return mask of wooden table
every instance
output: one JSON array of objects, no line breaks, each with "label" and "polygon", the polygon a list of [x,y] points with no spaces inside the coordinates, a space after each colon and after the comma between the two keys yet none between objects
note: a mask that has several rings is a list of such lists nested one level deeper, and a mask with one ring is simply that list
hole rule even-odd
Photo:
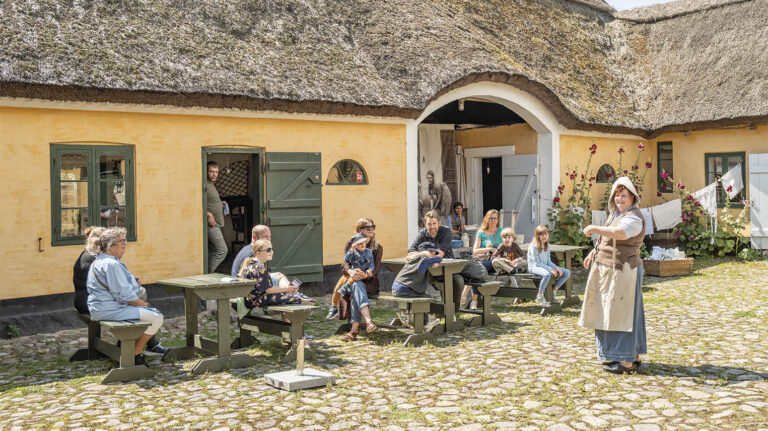
[{"label": "wooden table", "polygon": [[[572,260],[580,250],[588,249],[590,247],[582,246],[578,246],[555,244],[550,244],[550,252],[555,254],[565,269],[571,270],[571,262]],[[564,306],[579,302],[578,297],[572,295],[572,281],[573,277],[571,275],[565,283],[566,293],[566,298],[562,305]],[[526,252],[531,243],[525,243],[521,248]]]},{"label": "wooden table", "polygon": [[[434,335],[438,335],[444,332],[454,332],[463,330],[465,326],[462,321],[455,318],[455,304],[453,284],[453,275],[461,272],[470,260],[463,259],[444,259],[437,268],[430,268],[429,270],[433,283],[441,292],[442,299],[440,303],[431,303],[430,311],[435,314],[445,317],[445,323],[437,326],[431,333]],[[398,258],[396,259],[387,259],[382,261],[390,271],[397,273],[406,263],[404,258]],[[437,282],[433,277],[443,277],[443,282]]]},{"label": "wooden table", "polygon": [[[239,279],[235,282],[222,282],[221,279],[228,276],[222,274],[207,274],[195,276],[185,277],[156,281],[160,286],[170,293],[184,292],[185,304],[186,330],[186,346],[170,348],[163,360],[167,361],[192,358],[197,353],[213,354],[217,357],[201,359],[192,369],[192,374],[197,374],[220,371],[224,369],[249,367],[255,364],[255,359],[246,354],[231,354],[230,339],[229,299],[246,296],[256,284],[254,280]],[[202,300],[216,300],[217,308],[218,339],[214,340],[203,337],[199,334],[198,317],[198,298]]]}]

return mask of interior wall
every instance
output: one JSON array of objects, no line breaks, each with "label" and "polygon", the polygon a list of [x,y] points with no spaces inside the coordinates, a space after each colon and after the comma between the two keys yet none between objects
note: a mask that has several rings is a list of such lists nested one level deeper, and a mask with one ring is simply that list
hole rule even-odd
[{"label": "interior wall", "polygon": [[503,146],[514,146],[516,154],[537,154],[537,133],[526,123],[495,127],[479,128],[457,131],[455,137],[457,145],[461,145],[464,149],[475,148]]},{"label": "interior wall", "polygon": [[[267,151],[321,152],[323,183],[331,167],[339,160],[347,158],[359,161],[367,172],[371,184],[363,186],[323,186],[323,264],[328,265],[342,262],[344,244],[353,233],[356,219],[370,215],[377,223],[377,237],[384,247],[385,258],[401,256],[407,252],[406,175],[406,126],[402,124],[351,123],[324,121],[268,119],[22,108],[0,108],[0,180],[5,186],[0,189],[0,239],[0,257],[6,274],[0,281],[0,300],[72,291],[71,270],[83,246],[51,246],[50,143],[123,143],[135,146],[137,241],[129,243],[124,260],[130,270],[147,283],[166,278],[199,274],[203,269],[203,234],[201,148],[212,146],[240,146],[263,147]],[[38,237],[42,238],[43,252],[38,252]]]}]

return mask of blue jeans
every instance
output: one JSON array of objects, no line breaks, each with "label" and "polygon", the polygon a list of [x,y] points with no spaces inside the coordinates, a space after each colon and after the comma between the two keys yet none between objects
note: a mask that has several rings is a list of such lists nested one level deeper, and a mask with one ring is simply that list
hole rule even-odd
[{"label": "blue jeans", "polygon": [[600,360],[607,361],[632,362],[636,360],[636,355],[647,353],[646,329],[645,323],[644,308],[642,293],[642,280],[644,272],[643,266],[638,266],[637,272],[633,318],[633,330],[629,332],[595,330],[595,335],[597,355]]},{"label": "blue jeans", "polygon": [[350,322],[356,322],[358,323],[362,321],[362,314],[360,310],[364,307],[369,306],[369,301],[364,283],[361,281],[356,281],[351,284],[345,284],[338,290],[342,295],[346,294],[350,294],[351,299],[350,310]]},{"label": "blue jeans", "polygon": [[[544,292],[549,281],[552,276],[551,270],[539,267],[529,268],[529,273],[543,277],[539,286],[539,294]],[[560,277],[559,277],[555,283],[554,289],[556,290],[560,288],[567,280],[570,276],[570,271],[564,268],[556,267],[564,274]]]}]

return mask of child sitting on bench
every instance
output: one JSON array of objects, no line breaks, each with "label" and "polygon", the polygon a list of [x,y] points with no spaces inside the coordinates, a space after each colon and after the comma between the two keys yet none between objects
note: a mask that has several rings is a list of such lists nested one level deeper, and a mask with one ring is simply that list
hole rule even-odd
[{"label": "child sitting on bench", "polygon": [[492,264],[497,273],[505,273],[509,274],[518,272],[525,266],[527,257],[525,252],[521,248],[515,241],[517,235],[512,228],[505,228],[501,233],[502,243],[493,254],[491,257]]},{"label": "child sitting on bench", "polygon": [[544,292],[549,281],[553,275],[557,278],[553,291],[553,301],[558,302],[556,296],[559,289],[566,282],[570,275],[570,273],[567,269],[557,266],[552,262],[550,257],[549,236],[549,229],[544,225],[539,225],[535,231],[534,237],[529,247],[527,255],[529,273],[542,277],[535,303],[541,306],[547,307],[551,305],[544,297]]}]

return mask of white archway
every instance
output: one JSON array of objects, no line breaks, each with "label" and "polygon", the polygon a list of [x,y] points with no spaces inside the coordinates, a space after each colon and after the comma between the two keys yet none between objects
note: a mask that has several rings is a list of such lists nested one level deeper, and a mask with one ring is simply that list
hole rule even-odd
[{"label": "white archway", "polygon": [[406,129],[408,239],[416,237],[418,227],[418,125],[429,115],[446,104],[464,98],[481,98],[504,106],[513,111],[527,122],[537,133],[537,150],[539,157],[539,220],[546,220],[547,211],[550,207],[559,181],[560,169],[560,149],[559,145],[560,135],[564,128],[539,99],[524,91],[506,84],[490,82],[481,82],[467,85],[447,92],[429,104],[418,119],[408,123]]}]

